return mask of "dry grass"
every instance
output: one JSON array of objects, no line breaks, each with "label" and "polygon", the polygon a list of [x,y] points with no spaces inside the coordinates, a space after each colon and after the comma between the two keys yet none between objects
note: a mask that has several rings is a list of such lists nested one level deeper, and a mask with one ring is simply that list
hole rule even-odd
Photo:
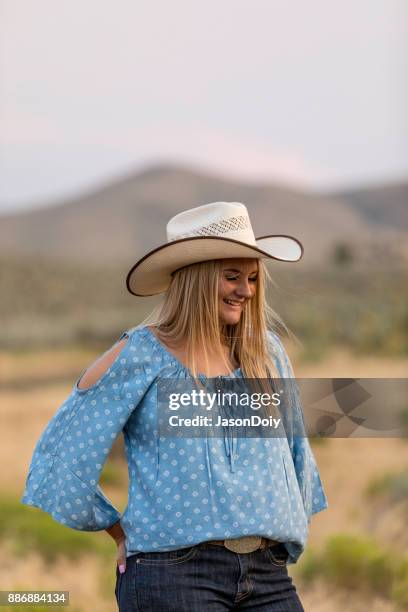
[{"label": "dry grass", "polygon": [[355,593],[350,597],[350,592],[338,590],[334,590],[330,585],[326,585],[322,583],[316,583],[309,588],[303,589],[296,587],[306,612],[361,612],[368,609],[372,612],[401,612],[391,603],[379,597],[361,596]]},{"label": "dry grass", "polygon": [[[323,512],[315,515],[310,528],[310,538],[314,544],[321,544],[328,536],[340,531],[358,534],[367,530],[370,524],[369,515],[370,506],[365,494],[367,483],[373,478],[386,471],[399,471],[404,467],[408,467],[408,442],[396,438],[382,439],[378,438],[370,439],[339,439],[330,439],[324,446],[314,448],[314,452],[328,497],[329,508]],[[380,536],[388,541],[392,531],[382,528],[378,530]],[[401,546],[404,553],[404,540],[395,543]]]},{"label": "dry grass", "polygon": [[300,378],[340,378],[344,377],[357,378],[406,378],[408,373],[408,358],[386,357],[367,356],[355,355],[346,349],[342,348],[338,348],[332,351],[319,362],[309,363],[304,363],[298,362],[297,356],[299,352],[295,346],[287,344],[287,349],[293,361],[296,376]]},{"label": "dry grass", "polygon": [[[101,594],[99,560],[95,557],[90,555],[82,557],[74,563],[60,557],[58,562],[50,566],[38,555],[32,553],[16,557],[13,552],[11,544],[3,541],[0,550],[0,564],[1,586],[2,590],[60,590],[69,591],[70,607],[86,612],[97,610],[101,612],[112,612],[118,609],[112,592],[113,599],[105,597]],[[115,561],[113,557],[111,572],[115,577]]]}]

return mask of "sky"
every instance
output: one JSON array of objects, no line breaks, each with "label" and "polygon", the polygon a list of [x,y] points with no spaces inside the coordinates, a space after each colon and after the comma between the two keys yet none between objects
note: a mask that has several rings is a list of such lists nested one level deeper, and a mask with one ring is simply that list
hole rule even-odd
[{"label": "sky", "polygon": [[0,211],[10,211],[37,206],[79,193],[133,170],[138,171],[151,164],[174,162],[249,181],[268,180],[315,190],[341,189],[362,184],[404,180],[408,177],[408,8],[406,0],[190,0],[157,1],[152,0],[0,0]]}]

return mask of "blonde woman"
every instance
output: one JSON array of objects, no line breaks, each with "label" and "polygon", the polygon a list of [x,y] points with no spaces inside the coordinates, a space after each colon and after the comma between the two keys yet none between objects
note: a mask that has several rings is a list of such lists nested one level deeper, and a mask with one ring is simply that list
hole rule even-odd
[{"label": "blonde woman", "polygon": [[[221,427],[218,435],[166,436],[158,429],[164,418],[158,407],[158,382],[175,383],[246,380],[259,381],[293,378],[293,372],[282,343],[274,329],[281,320],[265,302],[266,259],[287,262],[299,261],[304,251],[299,241],[291,236],[267,236],[255,239],[246,207],[239,203],[218,202],[187,210],[172,218],[167,225],[167,242],[139,260],[127,275],[127,290],[138,296],[163,294],[163,300],[152,315],[141,324],[123,333],[118,342],[81,375],[72,391],[43,432],[34,450],[22,502],[45,510],[57,521],[74,529],[86,531],[106,530],[117,543],[116,585],[115,594],[120,612],[191,612],[231,610],[284,611],[304,610],[287,569],[288,563],[295,563],[305,548],[310,517],[328,505],[313,455],[306,437],[296,436],[288,418],[284,436],[234,436],[229,425]],[[112,443],[123,431],[129,472],[129,500],[123,515],[111,504],[97,484]],[[298,393],[292,393],[284,410],[303,421]]]}]

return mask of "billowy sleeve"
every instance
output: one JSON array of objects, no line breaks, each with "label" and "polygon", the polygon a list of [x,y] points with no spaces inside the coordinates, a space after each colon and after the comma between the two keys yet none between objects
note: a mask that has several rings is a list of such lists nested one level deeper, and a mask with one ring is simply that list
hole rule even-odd
[{"label": "billowy sleeve", "polygon": [[305,427],[302,405],[300,394],[291,363],[286,351],[278,335],[273,332],[268,332],[269,340],[269,345],[280,375],[284,382],[285,399],[282,405],[281,414],[288,443],[291,453],[306,515],[309,523],[313,514],[328,508],[328,503],[314,455],[310,446]]},{"label": "billowy sleeve", "polygon": [[[143,387],[147,385],[143,360],[133,357],[138,353],[131,332],[124,332],[117,342],[127,336],[128,340],[112,364],[95,384],[85,389],[80,389],[77,381],[68,397],[59,408],[42,433],[34,449],[21,502],[27,505],[36,507],[50,514],[55,521],[77,530],[94,531],[106,529],[120,520],[121,514],[111,503],[98,484],[101,472],[114,442],[121,432],[127,420],[143,395]],[[137,380],[138,388],[136,393],[127,393],[130,377]]]}]

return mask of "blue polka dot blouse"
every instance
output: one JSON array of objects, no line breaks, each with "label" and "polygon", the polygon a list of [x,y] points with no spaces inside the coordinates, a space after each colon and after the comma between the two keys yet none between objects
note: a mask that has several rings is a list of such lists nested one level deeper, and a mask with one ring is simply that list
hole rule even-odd
[{"label": "blue polka dot blouse", "polygon": [[[128,341],[111,366],[93,386],[81,390],[76,381],[70,394],[47,425],[35,446],[21,503],[42,509],[58,522],[77,530],[90,531],[103,530],[120,521],[126,536],[127,556],[140,552],[165,551],[191,546],[207,540],[259,535],[283,542],[289,553],[288,563],[295,563],[305,547],[311,515],[328,507],[316,463],[307,438],[296,434],[296,417],[302,425],[303,419],[299,395],[295,395],[290,408],[294,415],[285,437],[253,438],[210,437],[180,438],[159,436],[157,429],[156,384],[159,378],[190,378],[190,371],[172,355],[147,326],[141,325],[124,332],[119,340],[127,336]],[[98,484],[101,472],[114,441],[123,430],[129,474],[128,505],[122,515],[111,503]],[[282,343],[276,334],[268,331],[268,344],[281,378],[293,378],[294,374]],[[228,376],[240,376],[240,369]]]}]

